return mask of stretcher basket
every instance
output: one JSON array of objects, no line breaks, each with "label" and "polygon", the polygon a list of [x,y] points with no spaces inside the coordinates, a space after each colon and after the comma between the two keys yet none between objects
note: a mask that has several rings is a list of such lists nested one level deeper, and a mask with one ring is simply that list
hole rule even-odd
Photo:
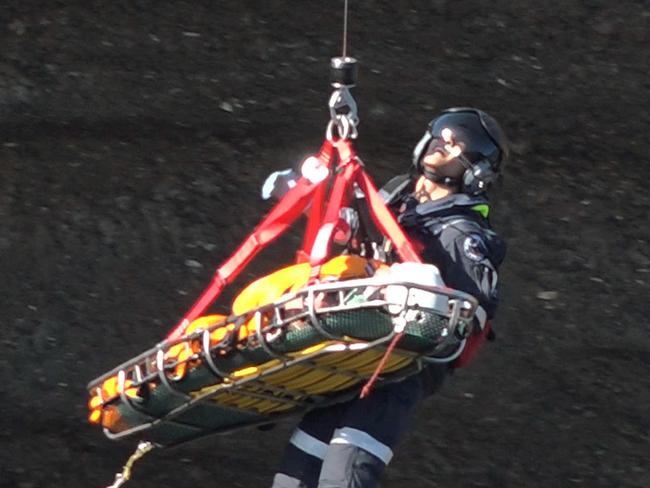
[{"label": "stretcher basket", "polygon": [[[394,336],[403,330],[403,336],[383,367],[380,383],[398,380],[419,371],[425,361],[450,361],[461,351],[477,307],[477,301],[468,294],[443,287],[429,286],[387,277],[372,277],[312,285],[241,315],[229,317],[172,341],[164,341],[89,383],[88,388],[92,396],[109,378],[117,378],[116,396],[101,402],[104,433],[111,439],[138,438],[163,446],[172,446],[210,434],[226,432],[242,427],[269,423],[281,417],[336,403],[355,395],[373,373]],[[253,320],[255,332],[242,341],[238,339],[238,329]],[[180,346],[192,352],[181,360],[170,356],[169,351]],[[230,324],[230,329],[216,345],[211,333]]]}]

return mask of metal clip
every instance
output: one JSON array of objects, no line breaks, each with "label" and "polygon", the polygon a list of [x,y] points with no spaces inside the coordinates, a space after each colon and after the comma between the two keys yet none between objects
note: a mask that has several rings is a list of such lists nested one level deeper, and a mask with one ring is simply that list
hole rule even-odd
[{"label": "metal clip", "polygon": [[340,139],[355,139],[358,134],[357,127],[359,120],[357,109],[357,105],[348,88],[343,86],[333,91],[328,104],[331,118],[327,128],[327,139],[331,141],[333,138],[333,131],[335,126]]}]

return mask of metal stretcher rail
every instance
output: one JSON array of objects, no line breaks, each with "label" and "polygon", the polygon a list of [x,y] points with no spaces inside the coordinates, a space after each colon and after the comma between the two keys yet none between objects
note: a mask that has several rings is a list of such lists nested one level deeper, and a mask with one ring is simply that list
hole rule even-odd
[{"label": "metal stretcher rail", "polygon": [[[308,371],[316,371],[348,378],[356,383],[363,382],[367,377],[354,370],[316,362],[321,358],[332,353],[359,353],[372,350],[383,352],[396,333],[399,323],[408,330],[407,313],[420,310],[427,311],[447,320],[443,336],[452,338],[457,330],[469,329],[477,307],[476,299],[465,293],[450,289],[383,277],[350,280],[312,285],[294,294],[285,295],[276,301],[237,316],[229,317],[173,341],[164,341],[90,382],[88,388],[90,392],[100,389],[105,380],[116,376],[120,402],[142,418],[144,422],[118,432],[112,432],[105,428],[106,435],[112,439],[123,438],[164,423],[176,424],[192,429],[192,425],[178,421],[177,417],[198,404],[208,404],[218,396],[231,394],[276,404],[284,404],[293,410],[310,408],[325,400],[298,388],[292,388],[266,381],[275,374],[296,365]],[[374,309],[389,314],[396,325],[390,332],[373,340],[365,341],[338,334],[327,327],[322,318],[340,313]],[[272,360],[251,368],[251,372],[240,377],[221,368],[214,359],[238,351],[239,328],[251,320],[255,322],[255,332],[246,338],[247,344],[260,347]],[[127,388],[135,388],[154,383],[182,402],[162,415],[150,415],[138,401],[127,394]],[[278,338],[296,323],[312,328],[322,339],[324,346],[313,351],[286,352],[278,349]],[[172,376],[177,367],[184,365],[188,369],[202,363],[214,377],[214,384],[192,392],[183,391]],[[433,309],[414,302],[412,291],[426,292],[446,299],[447,309]],[[179,344],[194,351],[201,349],[182,360],[167,358],[168,351]],[[210,333],[228,324],[235,324],[216,345],[211,344]],[[402,356],[416,359],[424,354],[399,349]],[[219,407],[239,411],[247,409],[220,403]],[[401,289],[401,294],[389,293],[389,287]],[[296,304],[302,304],[301,309],[295,310]],[[249,412],[258,413],[254,407]]]}]

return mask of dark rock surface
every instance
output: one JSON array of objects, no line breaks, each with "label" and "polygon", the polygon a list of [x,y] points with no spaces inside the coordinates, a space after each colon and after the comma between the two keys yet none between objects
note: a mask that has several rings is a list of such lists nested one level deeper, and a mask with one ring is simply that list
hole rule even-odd
[{"label": "dark rock surface", "polygon": [[[319,147],[327,119],[328,59],[340,52],[342,2],[35,1],[5,1],[0,12],[0,226],[0,396],[0,486],[30,488],[107,486],[134,446],[111,443],[86,422],[86,382],[158,341],[208,282],[212,272],[268,209],[257,195],[265,174],[293,164]],[[494,207],[495,224],[509,240],[509,256],[502,274],[504,297],[497,326],[499,338],[470,367],[457,373],[441,392],[423,405],[382,486],[447,487],[650,487],[650,375],[649,311],[650,257],[648,129],[650,101],[650,7],[646,1],[570,0],[553,4],[535,1],[351,1],[350,52],[360,60],[360,83],[355,92],[362,119],[358,149],[378,183],[408,166],[412,147],[436,111],[451,105],[476,105],[494,114],[508,130],[514,151]],[[267,486],[291,426],[288,422],[271,431],[219,437],[152,455],[136,467],[131,487]],[[269,269],[287,254],[277,249],[264,253],[241,282]]]}]

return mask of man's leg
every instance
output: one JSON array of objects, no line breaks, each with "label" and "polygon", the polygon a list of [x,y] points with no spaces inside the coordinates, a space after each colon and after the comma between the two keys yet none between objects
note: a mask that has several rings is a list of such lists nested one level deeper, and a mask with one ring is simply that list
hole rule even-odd
[{"label": "man's leg", "polygon": [[373,488],[377,486],[384,471],[393,456],[393,450],[405,432],[419,399],[428,393],[430,386],[427,381],[431,376],[435,377],[435,388],[439,387],[447,371],[446,367],[437,367],[410,377],[398,383],[390,384],[376,390],[367,397],[349,403],[337,429],[333,433],[324,458],[319,479],[318,488]]},{"label": "man's leg", "polygon": [[[284,453],[278,473],[274,477],[272,488],[370,488],[375,487],[393,454],[392,450],[401,438],[419,399],[441,385],[447,369],[437,366],[428,370],[398,383],[387,385],[376,390],[364,400],[357,399],[310,412],[303,419],[295,431]],[[435,378],[435,387],[431,388],[424,376]]]},{"label": "man's leg", "polygon": [[337,404],[327,408],[315,410],[306,414],[294,432],[285,450],[277,473],[274,478],[272,488],[316,488],[323,460],[326,454],[329,442],[335,429],[338,425],[345,410],[345,404]]}]

